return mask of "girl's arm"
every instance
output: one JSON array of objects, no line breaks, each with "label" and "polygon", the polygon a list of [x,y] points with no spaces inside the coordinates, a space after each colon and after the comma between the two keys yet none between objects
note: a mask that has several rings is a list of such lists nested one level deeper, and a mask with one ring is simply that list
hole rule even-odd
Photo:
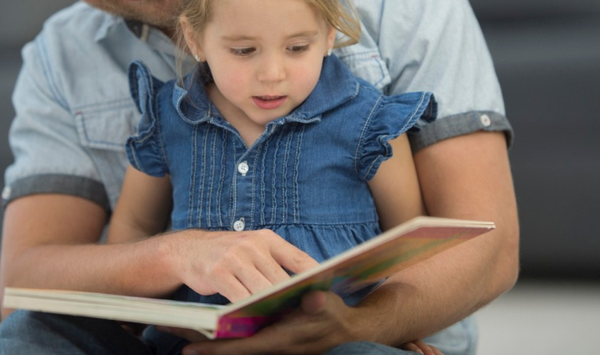
[{"label": "girl's arm", "polygon": [[385,231],[414,217],[425,214],[425,209],[422,197],[415,165],[406,133],[389,142],[393,149],[393,155],[389,159],[382,163],[376,174],[369,183],[370,188],[373,195],[380,220],[380,227]]},{"label": "girl's arm", "polygon": [[108,232],[107,243],[119,243],[135,241],[155,235],[164,231],[168,221],[172,205],[170,180],[168,176],[158,178],[147,175],[129,166],[126,172],[120,196],[112,218]]}]

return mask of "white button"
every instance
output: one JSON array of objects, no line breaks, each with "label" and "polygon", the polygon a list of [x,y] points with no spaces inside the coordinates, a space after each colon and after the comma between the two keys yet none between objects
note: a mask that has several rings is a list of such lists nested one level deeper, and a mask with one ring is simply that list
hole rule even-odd
[{"label": "white button", "polygon": [[244,218],[242,218],[234,222],[233,227],[235,231],[239,232],[244,230],[245,226]]},{"label": "white button", "polygon": [[5,186],[2,192],[2,198],[3,200],[7,200],[10,198],[11,192],[11,188],[9,186]]},{"label": "white button", "polygon": [[483,125],[483,126],[487,127],[491,125],[491,121],[490,117],[486,114],[484,114],[480,116],[480,121]]},{"label": "white button", "polygon": [[247,162],[244,161],[238,165],[238,169],[239,173],[241,173],[244,177],[249,170],[249,167],[247,163]]}]

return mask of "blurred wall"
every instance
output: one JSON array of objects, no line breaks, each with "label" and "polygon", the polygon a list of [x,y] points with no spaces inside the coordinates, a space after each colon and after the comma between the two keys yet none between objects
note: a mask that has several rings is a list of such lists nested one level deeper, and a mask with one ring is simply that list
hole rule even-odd
[{"label": "blurred wall", "polygon": [[[522,278],[583,278],[597,280],[600,273],[600,233],[596,231],[600,212],[600,76],[600,0],[470,0],[481,23],[495,62],[505,98],[508,116],[515,129],[516,141],[510,152],[521,220]],[[10,101],[10,95],[20,64],[19,50],[25,41],[32,39],[41,27],[42,20],[56,10],[73,3],[73,0],[20,0],[0,2],[0,148],[0,168],[1,172],[12,161],[7,142],[7,131],[14,114]],[[0,180],[1,187],[4,181],[2,173]]]},{"label": "blurred wall", "polygon": [[19,0],[13,1],[5,0],[0,3],[0,49],[8,47],[20,47],[27,41],[32,39],[39,31],[44,20],[52,13],[75,2],[75,0]]},{"label": "blurred wall", "polygon": [[600,1],[596,0],[471,0],[489,45],[503,90],[508,116],[515,130],[516,137],[515,144],[510,153],[519,208],[521,231],[522,277],[551,278],[582,278],[600,281],[600,234],[596,223],[600,212]]}]

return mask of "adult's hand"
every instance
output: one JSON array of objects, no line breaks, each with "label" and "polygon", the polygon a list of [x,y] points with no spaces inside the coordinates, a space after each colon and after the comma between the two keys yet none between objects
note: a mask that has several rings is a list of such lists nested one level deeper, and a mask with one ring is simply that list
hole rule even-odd
[{"label": "adult's hand", "polygon": [[174,271],[179,277],[180,281],[202,295],[208,295],[219,293],[234,302],[267,288],[288,278],[287,270],[298,274],[319,264],[307,254],[286,241],[270,230],[265,230],[238,232],[210,232],[195,230],[188,230],[164,237],[173,239],[172,245],[174,249],[172,256],[176,259],[173,263]]},{"label": "adult's hand", "polygon": [[187,329],[159,327],[159,329],[187,339],[192,343],[183,350],[183,354],[212,354],[216,355],[227,354],[245,355],[264,354],[320,354],[342,343],[358,340],[370,340],[358,338],[359,327],[365,326],[364,320],[366,309],[347,307],[340,297],[330,292],[314,291],[305,295],[298,310],[276,323],[263,329],[251,337],[238,339],[230,339],[207,341],[204,336],[195,331]]}]

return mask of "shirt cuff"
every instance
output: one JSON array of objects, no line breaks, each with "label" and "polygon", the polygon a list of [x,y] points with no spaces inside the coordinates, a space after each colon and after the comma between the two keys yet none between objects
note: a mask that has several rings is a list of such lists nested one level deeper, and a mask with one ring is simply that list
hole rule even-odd
[{"label": "shirt cuff", "polygon": [[432,122],[422,127],[417,131],[409,131],[408,134],[410,141],[413,154],[428,146],[443,140],[480,131],[487,131],[489,132],[500,131],[505,133],[508,148],[512,147],[514,136],[513,128],[507,118],[503,115],[496,112],[480,111],[475,111],[451,116],[445,117]]},{"label": "shirt cuff", "polygon": [[16,199],[22,197],[35,194],[64,194],[84,198],[98,204],[109,212],[110,206],[106,191],[102,183],[88,178],[70,175],[50,174],[35,175],[20,179],[4,187],[2,194],[2,203],[3,209],[11,202]]}]

